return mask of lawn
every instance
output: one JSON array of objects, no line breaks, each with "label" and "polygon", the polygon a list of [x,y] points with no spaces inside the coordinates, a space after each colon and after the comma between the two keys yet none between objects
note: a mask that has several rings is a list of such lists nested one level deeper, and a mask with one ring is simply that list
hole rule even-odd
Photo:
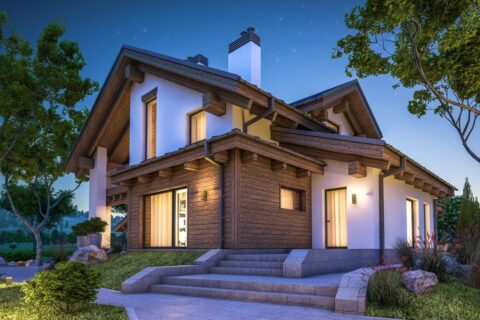
[{"label": "lawn", "polygon": [[23,303],[22,299],[21,284],[16,283],[8,287],[2,282],[0,285],[0,319],[5,320],[35,320],[39,319],[60,320],[119,320],[128,319],[124,308],[104,305],[91,304],[84,310],[74,314],[68,315],[59,315],[52,313],[48,313],[44,311],[39,312],[39,310],[27,304]]},{"label": "lawn", "polygon": [[373,304],[369,304],[367,310],[367,315],[374,316],[388,317],[406,319],[467,319],[469,320],[480,319],[480,290],[471,288],[467,286],[457,279],[452,278],[445,282],[439,284],[437,290],[432,293],[418,296],[408,293],[412,299],[411,304],[403,308],[393,307],[383,307]]},{"label": "lawn", "polygon": [[129,252],[125,255],[121,256],[117,254],[109,255],[108,261],[91,266],[93,269],[101,273],[101,287],[120,290],[121,286],[121,282],[143,269],[143,268],[151,266],[157,266],[180,265],[192,264],[194,260],[203,254],[203,252],[193,251],[148,251],[144,252]]}]

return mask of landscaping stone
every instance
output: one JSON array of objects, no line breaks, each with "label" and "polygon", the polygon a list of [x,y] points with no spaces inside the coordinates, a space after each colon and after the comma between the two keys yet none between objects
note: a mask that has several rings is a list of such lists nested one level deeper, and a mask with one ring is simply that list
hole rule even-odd
[{"label": "landscaping stone", "polygon": [[4,258],[0,257],[0,266],[4,266],[7,265],[7,262]]},{"label": "landscaping stone", "polygon": [[15,261],[11,261],[6,265],[9,267],[16,267],[17,265]]},{"label": "landscaping stone", "polygon": [[29,260],[26,262],[26,266],[31,266],[35,265],[35,261],[33,260]]},{"label": "landscaping stone", "polygon": [[20,267],[21,265],[21,267],[26,266],[26,262],[24,261],[18,261],[15,263],[17,264],[15,265]]},{"label": "landscaping stone", "polygon": [[70,261],[77,261],[81,262],[85,264],[93,264],[98,262],[102,262],[107,260],[107,256],[106,252],[102,249],[100,249],[96,246],[94,245],[90,245],[88,246],[82,247],[76,250],[73,254],[70,259]]},{"label": "landscaping stone", "polygon": [[437,277],[434,273],[421,270],[412,270],[414,271],[409,271],[402,273],[401,277],[401,281],[406,287],[409,291],[413,292],[418,295],[421,294],[433,291],[436,287],[438,283]]},{"label": "landscaping stone", "polygon": [[126,250],[122,250],[119,254],[119,256],[123,256],[127,254],[127,251]]},{"label": "landscaping stone", "polygon": [[442,258],[446,265],[447,273],[449,274],[458,276],[463,274],[464,272],[461,265],[454,256],[449,254],[446,254],[442,256]]}]

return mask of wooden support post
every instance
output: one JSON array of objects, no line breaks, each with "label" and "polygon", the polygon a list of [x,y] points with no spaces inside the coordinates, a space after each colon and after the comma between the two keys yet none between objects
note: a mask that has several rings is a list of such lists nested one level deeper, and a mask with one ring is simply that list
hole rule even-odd
[{"label": "wooden support post", "polygon": [[348,169],[349,175],[351,175],[357,178],[361,178],[366,177],[367,173],[366,166],[364,165],[359,161],[350,161],[348,164]]}]

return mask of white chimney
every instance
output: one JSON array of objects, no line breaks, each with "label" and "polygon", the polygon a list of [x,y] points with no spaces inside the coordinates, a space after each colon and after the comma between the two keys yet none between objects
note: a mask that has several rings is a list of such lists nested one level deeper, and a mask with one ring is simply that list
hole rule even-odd
[{"label": "white chimney", "polygon": [[259,87],[261,86],[261,56],[260,37],[255,33],[255,29],[253,27],[249,27],[246,31],[241,32],[241,37],[234,41],[229,45],[228,66],[228,71],[240,75],[245,80]]}]

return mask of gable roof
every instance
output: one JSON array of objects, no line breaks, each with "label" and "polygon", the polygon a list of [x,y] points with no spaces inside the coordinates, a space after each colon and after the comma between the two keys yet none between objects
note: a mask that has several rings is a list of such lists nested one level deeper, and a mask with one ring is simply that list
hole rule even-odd
[{"label": "gable roof", "polygon": [[369,104],[357,79],[355,79],[312,95],[290,103],[290,105],[306,112],[311,112],[318,109],[327,109],[346,99],[350,99],[351,112],[368,137],[378,139],[384,137]]}]

